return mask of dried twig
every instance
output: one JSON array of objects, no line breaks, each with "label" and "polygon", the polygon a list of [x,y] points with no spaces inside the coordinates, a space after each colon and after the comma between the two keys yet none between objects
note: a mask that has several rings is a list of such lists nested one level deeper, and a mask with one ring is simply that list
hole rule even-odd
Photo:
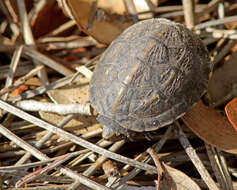
[{"label": "dried twig", "polygon": [[[83,173],[84,176],[89,176],[93,174],[99,166],[101,166],[103,162],[107,160],[107,158],[103,156],[102,156],[96,160],[95,164],[94,164],[86,170]],[[115,152],[125,144],[125,140],[121,140],[117,142],[112,145],[109,149],[110,150],[108,151]]]},{"label": "dried twig", "polygon": [[215,38],[220,38],[233,39],[237,39],[237,30],[225,30],[221,29],[209,28],[205,28],[205,31],[196,31],[196,33],[201,35],[202,37]]},{"label": "dried twig", "polygon": [[215,20],[209,21],[199,24],[194,27],[194,29],[198,30],[199,29],[204,29],[204,28],[212,26],[219,25],[231,22],[237,21],[237,16],[231,16],[227,17]]},{"label": "dried twig", "polygon": [[[55,152],[59,150],[64,149],[68,147],[70,147],[74,144],[71,142],[68,142],[61,144],[54,147],[53,148],[51,147],[43,149],[40,151],[46,154],[54,153]],[[14,151],[4,152],[0,153],[0,158],[10,158],[24,155],[26,152],[22,150],[18,151]]]},{"label": "dried twig", "polygon": [[198,156],[193,148],[189,142],[186,136],[182,130],[178,122],[176,121],[177,128],[175,128],[175,130],[177,137],[178,137],[181,144],[184,148],[190,159],[193,163],[196,168],[201,176],[203,180],[206,184],[210,190],[220,190],[214,181],[211,177],[209,173]]},{"label": "dried twig", "polygon": [[[67,30],[76,25],[76,24],[75,20],[71,20],[61,25],[57,28],[46,35],[47,36],[56,36],[63,32],[63,31]],[[39,41],[43,40],[42,41],[44,41],[43,39],[45,38],[45,36],[39,39],[42,39],[40,40]]]},{"label": "dried twig", "polygon": [[23,37],[25,41],[26,44],[29,45],[33,45],[35,44],[32,32],[30,28],[30,26],[28,20],[25,4],[24,0],[23,1],[21,0],[17,0],[18,8],[19,12],[22,25],[22,31]]},{"label": "dried twig", "polygon": [[198,12],[196,16],[199,18],[204,15],[209,13],[215,10],[217,10],[215,9],[219,6],[217,5],[223,0],[211,0],[207,5],[207,6],[200,11]]},{"label": "dried twig", "polygon": [[47,85],[38,87],[38,88],[31,90],[29,90],[19,95],[11,97],[8,98],[8,101],[12,101],[13,102],[18,101],[24,99],[31,98],[37,95],[43,94],[44,93],[48,90],[55,89],[62,87],[68,84],[70,84],[71,80],[73,76],[74,75],[70,75],[70,76],[65,77],[58,80]]},{"label": "dried twig", "polygon": [[[86,159],[90,157],[88,156],[90,156],[94,153],[91,151],[86,152],[84,155],[80,155],[66,165],[69,167],[73,167],[79,164],[85,160]],[[112,144],[112,142],[111,141],[101,140],[95,144],[101,147],[106,147]],[[85,137],[85,135],[82,135],[82,137]],[[53,173],[56,175],[56,173],[59,173],[57,172]],[[100,133],[101,135],[101,130]],[[88,150],[87,148],[86,150]]]},{"label": "dried twig", "polygon": [[52,59],[45,55],[41,53],[36,50],[26,46],[24,46],[23,50],[23,54],[28,56],[32,58],[32,59],[42,63],[56,71],[66,76],[73,74],[73,72],[72,71],[61,64],[58,63]]},{"label": "dried twig", "polygon": [[29,111],[39,111],[52,112],[63,115],[70,114],[76,114],[91,115],[91,109],[90,104],[58,104],[47,102],[41,102],[33,100],[23,100],[25,101],[20,101],[16,103],[16,106],[22,109]]},{"label": "dried twig", "polygon": [[157,170],[158,175],[157,184],[156,190],[159,190],[160,188],[160,183],[161,177],[163,177],[164,176],[166,180],[168,185],[169,185],[170,189],[170,190],[174,190],[173,189],[169,181],[168,177],[165,173],[165,171],[164,171],[160,162],[155,152],[152,148],[148,148],[147,151],[150,155],[154,162],[156,166],[158,171]]},{"label": "dried twig", "polygon": [[[53,134],[52,132],[47,132],[45,136],[44,134],[44,138],[43,136],[35,145],[36,148],[41,148],[41,147],[46,141],[50,139]],[[72,115],[69,115],[63,119],[58,125],[59,128],[61,128],[69,122],[73,117]],[[15,165],[19,165],[27,161],[31,156],[30,152],[28,152],[19,160],[18,161]]]},{"label": "dried twig", "polygon": [[193,28],[195,24],[195,18],[194,13],[195,7],[194,0],[182,0],[183,7],[184,9],[184,13],[185,21],[187,28],[192,29],[193,29]]},{"label": "dried twig", "polygon": [[43,69],[43,68],[42,64],[41,66],[37,66],[36,68],[32,70],[24,76],[17,79],[14,83],[14,84],[4,88],[1,90],[0,91],[0,96],[13,90],[17,88],[21,85],[26,82],[26,80],[30,78],[36,74],[42,69]]},{"label": "dried twig", "polygon": [[[18,46],[20,47],[17,47],[13,55],[13,57],[9,68],[9,72],[7,77],[6,79],[5,88],[7,88],[11,86],[13,82],[14,77],[16,70],[18,64],[21,56],[22,50],[22,46]],[[8,94],[4,94],[6,95],[2,96],[2,99],[5,100],[7,99]]]},{"label": "dried twig", "polygon": [[29,114],[10,105],[5,102],[0,100],[0,108],[15,115],[17,115],[26,120],[47,130],[57,134],[64,138],[65,139],[69,140],[79,145],[89,149],[97,153],[110,158],[127,164],[144,170],[147,170],[152,173],[156,173],[156,169],[152,166],[147,164],[136,161],[109,151],[95,145],[83,139],[63,130],[52,125]]},{"label": "dried twig", "polygon": [[91,70],[90,70],[85,66],[79,66],[81,67],[77,67],[76,70],[80,73],[82,74],[89,79],[93,78],[92,77],[92,73],[93,74]]},{"label": "dried twig", "polygon": [[71,158],[71,155],[65,155],[57,159],[53,162],[49,164],[45,167],[29,174],[25,176],[18,181],[15,186],[17,187],[21,187],[21,186],[34,180],[40,177],[45,173],[53,169],[54,169],[66,161]]},{"label": "dried twig", "polygon": [[[106,161],[107,159],[106,157],[102,156],[98,158],[93,165],[91,165],[88,169],[83,172],[83,175],[88,177],[92,175],[96,170],[96,169],[102,165],[102,163]],[[120,141],[119,141],[113,144],[109,149],[109,151],[115,152],[124,145],[125,141],[126,140],[122,140]],[[75,185],[77,184],[73,184],[74,189],[75,188],[78,187]],[[79,186],[80,184],[79,182],[77,185]]]},{"label": "dried twig", "polygon": [[[112,152],[123,145],[124,139],[121,144],[101,139],[102,128],[94,121],[95,117],[76,117],[68,128],[61,130],[14,107],[14,103],[20,100],[35,97],[39,102],[31,102],[30,106],[39,104],[41,96],[49,90],[59,88],[66,85],[71,85],[73,81],[82,75],[90,80],[97,56],[106,48],[85,34],[81,37],[77,37],[83,33],[74,30],[76,22],[74,20],[66,21],[60,20],[60,25],[53,28],[44,35],[39,37],[36,42],[32,34],[30,24],[37,29],[41,24],[41,11],[48,11],[52,4],[44,0],[35,1],[32,8],[25,10],[25,0],[10,1],[12,0],[0,1],[0,8],[4,16],[0,25],[0,53],[6,54],[7,62],[12,56],[11,65],[4,60],[4,65],[0,66],[0,80],[6,80],[6,86],[0,90],[0,95],[5,100],[0,102],[0,108],[9,112],[1,124],[3,126],[25,140],[22,145],[13,134],[12,141],[0,142],[0,163],[9,167],[0,167],[0,174],[4,179],[0,181],[0,185],[9,188],[19,179],[24,179],[18,185],[20,186],[30,181],[30,186],[23,189],[78,189],[79,184],[85,184],[92,189],[107,189],[67,168],[74,168],[85,175],[105,182],[105,176],[99,170],[102,163],[108,156],[128,165],[119,164],[121,175],[117,175],[108,180],[106,186],[115,189],[124,189],[128,180],[136,181],[135,176],[144,169],[157,174],[156,168],[142,163],[149,163],[152,159],[147,152],[141,153],[136,148],[135,156],[126,150],[137,145],[133,142],[126,142],[130,146],[123,147],[130,156],[134,156],[134,160],[126,158]],[[230,52],[235,51],[235,41],[237,37],[236,24],[233,22],[229,24],[224,24],[236,20],[235,16],[231,16],[237,7],[237,3],[232,1],[212,0],[205,4],[194,4],[194,0],[182,0],[183,5],[165,0],[158,0],[159,6],[155,7],[150,0],[145,0],[151,10],[137,13],[132,0],[126,1],[128,13],[132,15],[134,22],[138,22],[138,16],[149,13],[154,17],[165,17],[183,23],[185,18],[186,25],[199,35],[207,46],[214,64],[225,61]],[[177,152],[173,144],[177,137],[171,136],[173,127],[169,127],[164,135],[162,129],[154,136],[160,140],[156,145],[158,150],[163,146],[166,140],[170,139],[168,151],[164,147],[159,155],[159,162],[168,162],[172,166],[179,166],[186,163],[191,158],[201,175],[201,179],[194,178],[202,188],[206,188],[206,183],[212,190],[217,187],[206,171],[203,165],[199,165],[201,160],[208,167],[210,174],[215,175],[221,189],[233,189],[233,184],[225,160],[232,161],[233,157],[226,153],[224,158],[222,153],[211,146],[211,154],[215,167],[211,170],[207,155],[204,151],[198,154],[199,160],[193,149],[181,131],[176,131],[187,150]],[[7,97],[7,94],[37,74],[43,85],[38,87],[24,92],[20,95]],[[92,0],[92,6],[87,29],[93,29],[93,22],[96,16],[96,0]],[[12,65],[19,46],[21,34],[25,44],[22,50],[23,59],[18,58],[17,64]],[[234,84],[232,91],[214,105],[223,105],[237,93]],[[63,157],[67,158],[67,151],[81,150],[70,154],[71,159],[67,162],[66,167],[62,167]],[[47,75],[42,74],[47,67],[53,68],[48,70],[53,77],[51,85],[47,83]],[[24,164],[32,155],[45,161]],[[71,114],[59,123],[57,127],[61,127],[71,119]],[[44,170],[28,173],[33,167],[44,166]],[[58,80],[52,74],[56,72],[67,76]],[[48,104],[45,109],[35,109],[35,111],[43,110],[48,111],[56,104]],[[60,61],[55,61],[54,57],[60,57],[67,65],[62,66]],[[69,68],[75,68],[78,63],[80,64],[79,71],[75,72]],[[87,128],[79,128],[73,124],[79,118],[80,127]],[[88,139],[98,146],[93,146],[83,139]],[[231,168],[232,175],[237,177],[235,169]],[[134,140],[139,141],[142,135],[137,135]],[[12,107],[3,101],[12,101]],[[20,150],[18,145],[26,149],[28,143],[28,150]],[[188,138],[193,138],[193,133],[188,133]],[[38,152],[29,145],[30,143],[37,148]],[[44,154],[50,154],[55,158],[49,158]],[[42,66],[33,66],[31,61]],[[74,135],[65,131],[74,131]],[[16,116],[25,120],[15,119]],[[50,175],[44,173],[50,170]],[[17,5],[19,11],[14,10]],[[41,128],[47,129],[43,133]],[[62,185],[48,185],[57,183]],[[63,185],[63,183],[70,183],[70,185]],[[34,86],[35,77],[32,80]],[[11,166],[14,162],[17,166]],[[131,168],[137,164],[137,168]],[[54,171],[52,167],[56,167],[56,171]],[[199,171],[204,169],[203,174]],[[35,160],[30,158],[29,162]],[[80,135],[81,139],[75,135]],[[9,74],[14,71],[10,77]],[[34,178],[38,180],[33,182]],[[139,184],[142,185],[142,179]]]},{"label": "dried twig", "polygon": [[212,64],[212,67],[216,67],[215,66],[219,61],[223,59],[223,58],[236,43],[237,43],[236,40],[229,40],[227,44],[223,47],[221,49],[215,56],[213,61],[212,62],[213,66]]},{"label": "dried twig", "polygon": [[[34,68],[33,65],[28,62],[21,62],[21,63],[18,67],[15,74],[15,77],[18,77],[26,74],[32,70]],[[0,66],[0,80],[2,80],[6,78],[9,71],[9,66],[7,65],[2,65],[4,66]],[[1,51],[1,44],[0,46],[0,53]]]},{"label": "dried twig", "polygon": [[[154,12],[156,8],[156,7],[151,0],[145,0],[147,5],[151,11],[151,12],[155,13]],[[159,5],[158,4],[158,6],[159,6]]]},{"label": "dried twig", "polygon": [[38,14],[45,5],[46,5],[47,1],[48,0],[38,0],[40,1],[36,1],[35,0],[34,5],[31,11],[30,12],[28,17],[29,17],[30,24],[31,22],[35,20]]},{"label": "dried twig", "polygon": [[220,18],[220,19],[225,17],[225,10],[224,3],[223,2],[219,2],[218,5],[218,18]]},{"label": "dried twig", "polygon": [[[0,167],[0,171],[1,173],[8,172],[12,172],[21,170],[26,169],[33,168],[39,166],[45,165],[56,160],[61,158],[65,156],[66,155],[63,155],[59,156],[47,159],[48,160],[41,161],[30,163],[23,164],[19,165],[11,166],[4,166]],[[87,153],[90,150],[80,150],[82,151],[78,151],[71,153],[66,154],[69,155],[71,156],[69,157],[73,157],[78,156],[78,155]]]},{"label": "dried twig", "polygon": [[206,146],[207,153],[212,167],[215,174],[216,178],[219,183],[221,189],[226,189],[233,190],[233,185],[230,177],[229,174],[228,169],[227,172],[223,168],[223,164],[219,162],[221,162],[221,160],[216,150],[217,149],[212,146],[207,144],[205,144]]},{"label": "dried twig", "polygon": [[[17,0],[18,9],[20,16],[20,18],[22,26],[21,28],[24,40],[26,45],[35,46],[35,42],[30,26],[28,18],[25,4],[25,0]],[[48,79],[47,74],[45,69],[42,69],[39,73],[38,75],[41,80],[44,83],[42,84],[46,84],[48,83]],[[39,66],[41,60],[34,62],[36,66]]]},{"label": "dried twig", "polygon": [[88,47],[94,45],[98,44],[97,43],[93,38],[89,37],[90,38],[86,37],[82,38],[77,36],[71,36],[67,38],[66,37],[62,38],[63,37],[47,37],[43,38],[38,41],[39,43],[37,44],[39,48],[44,48],[49,51],[50,50],[70,49],[84,47]]},{"label": "dried twig", "polygon": [[91,72],[86,66],[81,66],[76,68],[77,71],[74,75],[71,81],[72,83],[79,75],[80,74],[84,75],[85,77],[91,80],[93,72],[92,74],[92,70]]},{"label": "dried twig", "polygon": [[[117,182],[113,185],[112,184],[112,188],[119,188],[117,187],[123,188],[120,186],[123,186],[126,182],[127,181],[131,179],[141,172],[141,169],[135,168],[125,176],[123,177]],[[159,152],[160,150],[163,146],[167,140],[171,136],[172,132],[172,127],[169,127],[158,143],[155,144],[151,147],[153,148],[155,152]],[[151,157],[147,156],[143,159],[144,164],[145,163],[150,163],[152,159]],[[144,157],[144,154],[148,154],[145,152],[137,156],[137,158],[140,157]],[[111,184],[109,183],[107,183],[106,186],[110,187]],[[122,169],[125,170],[125,167]]]},{"label": "dried twig", "polygon": [[136,8],[134,3],[133,0],[123,0],[125,6],[127,11],[131,17],[131,19],[132,19],[134,23],[138,22],[138,18]]},{"label": "dried twig", "polygon": [[[159,6],[154,8],[154,10],[151,9],[150,11],[139,12],[138,15],[146,14],[149,13],[153,12],[154,13],[158,13],[162,15],[161,13],[165,13],[169,14],[170,12],[172,15],[172,12],[176,14],[179,13],[178,15],[181,16],[185,15],[184,14],[183,10],[183,6],[181,5],[169,5],[171,6],[167,5],[169,6]],[[201,4],[196,4],[196,8],[195,13],[196,13],[200,12],[208,6]]]},{"label": "dried twig", "polygon": [[[24,141],[20,138],[15,135],[3,126],[0,123],[0,133],[1,133],[19,146],[28,151],[39,159],[42,160],[47,160],[50,158],[43,154],[35,148]],[[76,173],[68,168],[64,167],[60,167],[60,171],[65,174],[72,178],[81,182],[81,183],[90,187],[97,190],[109,190],[109,189],[101,185],[94,182],[87,178]]]},{"label": "dried twig", "polygon": [[11,4],[9,0],[4,0],[6,1],[0,1],[0,8],[2,12],[2,14],[3,12],[9,22],[12,23],[12,22],[16,23],[17,21],[17,16],[14,10],[14,9]]},{"label": "dried twig", "polygon": [[221,169],[222,170],[225,181],[227,188],[228,189],[233,190],[234,188],[232,180],[230,175],[229,170],[227,166],[226,160],[223,154],[223,152],[217,149],[216,149],[219,160],[219,164]]}]

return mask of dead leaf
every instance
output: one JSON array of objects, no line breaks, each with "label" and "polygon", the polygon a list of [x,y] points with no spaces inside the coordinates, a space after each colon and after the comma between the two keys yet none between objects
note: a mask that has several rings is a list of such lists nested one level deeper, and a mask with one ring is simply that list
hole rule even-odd
[{"label": "dead leaf", "polygon": [[[126,11],[126,9],[124,5],[124,1],[122,0],[109,0],[111,1],[105,0],[102,0],[98,1],[98,7],[102,8],[106,10],[108,10],[113,14],[118,14],[123,15],[127,14]],[[134,0],[134,4],[137,12],[144,12],[149,10],[149,8],[146,2],[146,0]],[[151,0],[151,2],[155,5],[153,6],[157,6],[158,3],[157,0]]]},{"label": "dead leaf", "polygon": [[[98,41],[105,44],[109,44],[121,33],[128,27],[133,24],[131,19],[128,15],[123,0],[103,0],[97,1],[96,9],[93,21],[90,22],[93,13],[92,8],[94,4],[94,0],[58,0],[59,4],[60,4],[64,11],[68,15],[75,20],[79,28],[84,32],[93,37]],[[142,12],[151,10],[147,4],[146,0],[135,0],[134,2],[137,13]],[[139,15],[139,18],[151,18],[152,14],[148,13],[148,14]],[[152,0],[154,7],[157,6],[158,2],[157,0]]]},{"label": "dead leaf", "polygon": [[233,85],[237,83],[237,74],[236,76],[237,70],[237,61],[236,63],[237,56],[237,52],[236,52],[231,55],[230,59],[221,66],[214,71],[213,75],[209,81],[208,90],[207,92],[209,97],[210,97],[211,104],[214,104],[222,99],[230,93],[231,93],[232,89],[233,89]]},{"label": "dead leaf", "polygon": [[[48,91],[48,94],[52,101],[59,104],[64,104],[79,103],[83,104],[89,101],[89,79],[82,77],[78,78],[75,82],[74,80],[74,85],[67,86],[63,88],[51,90]],[[72,131],[78,134],[82,134],[86,132],[95,130],[99,128],[100,126],[94,116],[85,116],[78,114],[69,122],[64,126],[68,131]],[[43,119],[53,124],[57,125],[65,116],[60,115],[53,113],[44,112],[40,111],[39,113],[42,119]]]},{"label": "dead leaf", "polygon": [[42,84],[42,83],[39,78],[35,77],[33,77],[29,79],[25,82],[25,85],[32,86],[41,86]]},{"label": "dead leaf", "polygon": [[115,0],[107,1],[105,5],[105,1],[98,1],[96,13],[94,20],[90,29],[88,29],[88,25],[91,15],[91,11],[93,0],[60,0],[63,7],[66,12],[69,12],[68,15],[71,15],[76,22],[79,28],[84,32],[93,37],[98,41],[106,44],[110,44],[122,31],[132,24],[131,19],[127,16],[117,13],[119,12],[121,13],[120,9],[126,10],[120,6],[124,6],[121,0],[119,1]]},{"label": "dead leaf", "polygon": [[68,19],[63,13],[61,9],[59,8],[57,3],[56,0],[48,0],[35,17],[32,21],[32,31],[34,35],[35,38],[38,38],[52,31],[67,21],[68,21]]},{"label": "dead leaf", "polygon": [[235,98],[229,102],[225,107],[225,111],[228,119],[236,131],[237,133],[237,98]]},{"label": "dead leaf", "polygon": [[53,101],[58,103],[61,104],[66,104],[79,103],[84,104],[88,102],[89,102],[89,79],[88,79],[84,77],[77,77],[80,78],[75,80],[73,85],[67,86],[63,88],[59,89],[56,89],[48,91],[50,97]]},{"label": "dead leaf", "polygon": [[[164,163],[162,163],[164,169],[168,176],[170,185],[171,185],[173,190],[201,190],[199,186],[188,176],[182,172],[176,169],[171,167]],[[137,186],[127,185],[123,185],[122,189],[125,190],[154,190],[157,188],[155,187],[149,186],[135,187]],[[161,181],[160,188],[158,189],[163,190],[170,190],[170,188],[167,183],[164,177],[163,177]]]},{"label": "dead leaf", "polygon": [[222,150],[230,153],[237,154],[237,134],[236,132],[226,117],[222,115],[214,109],[206,106],[200,101],[199,102],[192,106],[192,107],[182,118],[182,119],[186,125],[187,126],[198,136],[206,142]]},{"label": "dead leaf", "polygon": [[[201,190],[199,186],[188,176],[182,172],[176,169],[171,167],[164,163],[163,162],[164,169],[167,171],[171,185],[175,190]],[[170,190],[169,186],[163,182],[166,180],[162,180],[161,186],[160,189],[163,190]]]}]

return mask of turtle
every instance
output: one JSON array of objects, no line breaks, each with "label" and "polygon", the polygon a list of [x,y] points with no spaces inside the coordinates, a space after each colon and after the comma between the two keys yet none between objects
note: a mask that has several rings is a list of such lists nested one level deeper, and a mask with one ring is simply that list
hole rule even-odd
[{"label": "turtle", "polygon": [[185,114],[191,107],[194,103],[198,102],[206,91],[211,70],[211,62],[207,49],[199,37],[181,23],[177,23],[167,19],[159,18],[153,18],[141,21],[129,27],[124,31],[109,45],[100,58],[94,70],[89,89],[90,95],[90,101],[92,106],[98,114],[97,120],[104,125],[103,136],[108,137],[117,132],[128,137],[128,131],[139,132],[153,131],[170,124]]}]

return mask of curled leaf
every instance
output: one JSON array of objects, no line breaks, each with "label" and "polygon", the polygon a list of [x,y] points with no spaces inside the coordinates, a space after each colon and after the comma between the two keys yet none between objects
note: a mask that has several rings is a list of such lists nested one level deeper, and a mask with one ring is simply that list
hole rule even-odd
[{"label": "curled leaf", "polygon": [[209,81],[208,90],[207,92],[209,97],[210,97],[210,101],[212,105],[217,106],[223,105],[224,103],[233,97],[236,93],[236,89],[237,77],[236,72],[237,74],[237,66],[236,62],[237,56],[237,52],[234,52],[231,56],[229,60],[227,61],[221,66],[214,71],[213,75]]},{"label": "curled leaf", "polygon": [[222,150],[230,153],[237,154],[237,134],[236,132],[226,117],[224,116],[216,110],[212,108],[206,106],[200,101],[194,105],[182,118],[182,119],[187,126],[198,136],[206,142]]},{"label": "curled leaf", "polygon": [[228,119],[236,131],[237,133],[237,98],[235,98],[229,102],[225,107],[225,111]]},{"label": "curled leaf", "polygon": [[[201,190],[199,186],[188,176],[182,172],[163,163],[164,168],[167,172],[173,189],[180,190]],[[163,183],[160,189],[164,190],[168,189],[166,190],[170,189],[165,183]]]},{"label": "curled leaf", "polygon": [[125,10],[123,6],[122,1],[105,1],[98,1],[97,6],[93,0],[62,0],[63,7],[67,12],[76,22],[79,28],[84,32],[93,37],[100,42],[107,44],[111,43],[122,31],[132,24],[131,19],[127,16],[121,13],[121,9]]}]

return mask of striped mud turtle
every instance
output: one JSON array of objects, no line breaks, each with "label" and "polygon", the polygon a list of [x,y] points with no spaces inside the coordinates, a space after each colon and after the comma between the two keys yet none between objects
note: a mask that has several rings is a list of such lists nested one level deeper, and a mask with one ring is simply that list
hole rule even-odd
[{"label": "striped mud turtle", "polygon": [[128,136],[128,131],[134,131],[138,132],[151,131],[170,124],[183,115],[193,104],[199,100],[207,88],[211,64],[206,47],[194,33],[181,24],[170,21],[166,19],[150,19],[139,22],[126,29],[117,39],[113,41],[103,54],[98,63],[94,72],[90,85],[90,100],[93,107],[99,114],[98,121],[104,124],[104,136],[108,136],[114,132],[118,132]]}]

